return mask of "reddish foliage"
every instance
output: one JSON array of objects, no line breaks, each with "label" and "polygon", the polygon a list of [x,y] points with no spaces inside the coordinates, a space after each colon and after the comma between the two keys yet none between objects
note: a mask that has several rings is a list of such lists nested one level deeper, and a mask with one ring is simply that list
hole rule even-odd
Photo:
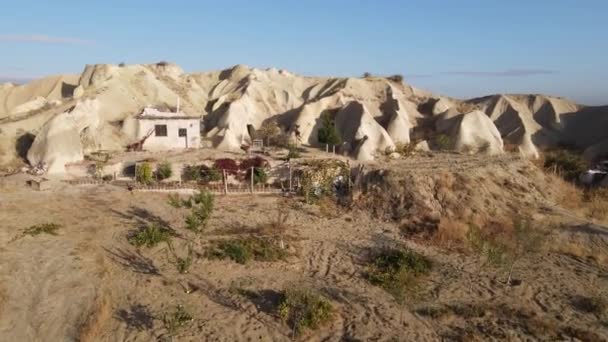
[{"label": "reddish foliage", "polygon": [[264,168],[268,166],[269,164],[267,160],[258,156],[251,158],[242,160],[240,164],[240,169],[243,170],[248,170],[252,167],[259,168]]},{"label": "reddish foliage", "polygon": [[239,171],[239,167],[237,163],[234,159],[226,158],[222,159],[219,159],[215,160],[214,164],[214,168],[218,170],[226,170],[227,173],[230,174],[236,175]]}]

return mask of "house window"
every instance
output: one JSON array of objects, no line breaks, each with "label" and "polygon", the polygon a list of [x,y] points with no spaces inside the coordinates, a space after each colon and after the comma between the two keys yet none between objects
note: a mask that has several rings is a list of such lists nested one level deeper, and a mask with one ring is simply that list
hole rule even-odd
[{"label": "house window", "polygon": [[167,125],[155,125],[155,136],[161,136],[166,137],[167,135]]},{"label": "house window", "polygon": [[183,128],[179,128],[178,131],[178,136],[181,137],[187,137],[187,129]]}]

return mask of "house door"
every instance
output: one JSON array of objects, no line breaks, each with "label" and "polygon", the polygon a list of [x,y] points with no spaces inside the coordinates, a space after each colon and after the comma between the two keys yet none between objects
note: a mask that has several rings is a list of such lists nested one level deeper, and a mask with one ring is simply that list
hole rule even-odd
[{"label": "house door", "polygon": [[185,128],[179,128],[178,131],[178,137],[183,137],[184,139],[184,147],[187,148],[188,148],[188,142],[187,133],[187,129]]}]

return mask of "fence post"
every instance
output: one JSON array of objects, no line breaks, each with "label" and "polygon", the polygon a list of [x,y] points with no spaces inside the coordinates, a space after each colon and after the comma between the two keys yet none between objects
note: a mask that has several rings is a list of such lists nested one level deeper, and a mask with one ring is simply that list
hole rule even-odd
[{"label": "fence post", "polygon": [[253,195],[254,189],[254,176],[255,168],[253,167],[251,167],[251,178],[250,176],[251,180],[250,182],[251,184],[250,191]]},{"label": "fence post", "polygon": [[288,164],[289,176],[289,193],[291,196],[292,190],[292,172],[291,163],[289,160]]},{"label": "fence post", "polygon": [[329,148],[327,143],[326,145],[326,153],[330,152],[329,151]]},{"label": "fence post", "polygon": [[223,173],[224,190],[224,194],[226,194],[227,196],[228,190],[227,181],[227,177],[226,170],[224,169],[222,169]]},{"label": "fence post", "polygon": [[333,145],[333,153],[335,156],[336,152],[336,145]]}]

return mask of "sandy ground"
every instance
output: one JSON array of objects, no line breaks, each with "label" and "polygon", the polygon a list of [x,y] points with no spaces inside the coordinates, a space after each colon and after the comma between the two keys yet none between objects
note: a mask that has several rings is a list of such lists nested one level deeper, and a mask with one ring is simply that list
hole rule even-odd
[{"label": "sandy ground", "polygon": [[[183,305],[194,317],[193,321],[176,332],[174,341],[289,341],[290,328],[278,319],[275,307],[281,290],[289,284],[308,284],[329,298],[336,309],[336,316],[332,323],[300,338],[309,341],[406,341],[485,340],[608,340],[608,317],[584,312],[577,304],[579,298],[599,296],[608,286],[608,267],[591,260],[555,252],[547,252],[523,259],[515,269],[519,286],[506,286],[504,272],[482,266],[478,257],[417,243],[404,238],[397,225],[374,218],[364,211],[339,211],[329,216],[320,212],[318,207],[299,203],[294,198],[289,219],[289,245],[294,254],[285,261],[272,263],[252,262],[245,265],[203,258],[204,244],[209,240],[245,234],[273,218],[277,209],[277,197],[251,196],[217,196],[216,209],[207,231],[195,246],[197,256],[188,274],[179,274],[170,259],[165,245],[139,251],[127,242],[128,234],[142,225],[158,222],[172,226],[178,234],[173,240],[178,252],[184,253],[187,240],[195,237],[183,227],[181,214],[166,204],[166,194],[130,192],[110,185],[78,186],[59,184],[51,191],[38,192],[23,186],[26,177],[19,175],[3,179],[0,195],[0,341],[139,341],[162,340],[169,336],[161,317],[178,305]],[[408,304],[404,313],[391,296],[364,279],[365,259],[373,249],[398,242],[404,243],[433,260],[434,266],[430,279],[425,282],[423,299]],[[604,226],[585,224],[578,219],[561,217],[563,230],[579,229],[578,234],[608,240],[608,231]],[[22,231],[31,225],[53,221],[62,225],[58,235],[22,236]],[[260,296],[253,300],[238,294],[237,288],[259,292]],[[456,160],[451,165],[467,168]]]}]

